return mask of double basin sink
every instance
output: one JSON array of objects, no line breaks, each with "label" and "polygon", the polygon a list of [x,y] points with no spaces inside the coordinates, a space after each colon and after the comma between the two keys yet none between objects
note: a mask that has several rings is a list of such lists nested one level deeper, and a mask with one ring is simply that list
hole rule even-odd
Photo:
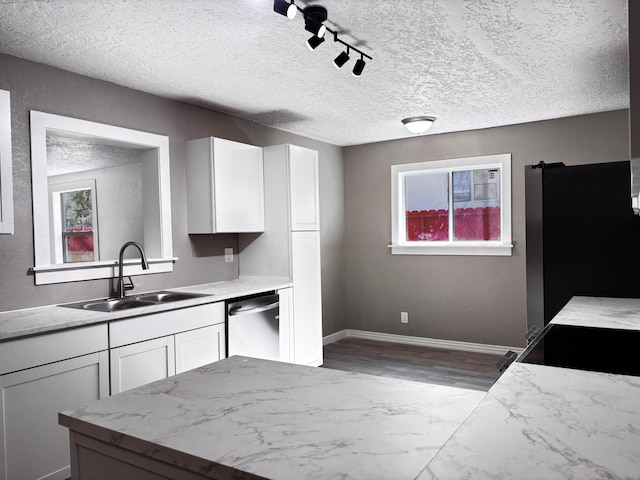
[{"label": "double basin sink", "polygon": [[212,295],[206,294],[200,294],[184,292],[158,291],[129,296],[122,298],[111,298],[78,302],[60,305],[66,307],[103,312],[112,312],[169,303],[203,297]]}]

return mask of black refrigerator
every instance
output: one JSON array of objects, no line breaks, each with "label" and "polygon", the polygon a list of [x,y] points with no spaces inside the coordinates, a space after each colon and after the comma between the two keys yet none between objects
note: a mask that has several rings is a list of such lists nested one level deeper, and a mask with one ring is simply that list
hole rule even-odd
[{"label": "black refrigerator", "polygon": [[541,329],[552,319],[573,296],[640,297],[640,217],[634,214],[631,205],[631,184],[630,161],[571,166],[560,164],[541,164],[525,166],[527,300],[527,328],[535,326]]}]

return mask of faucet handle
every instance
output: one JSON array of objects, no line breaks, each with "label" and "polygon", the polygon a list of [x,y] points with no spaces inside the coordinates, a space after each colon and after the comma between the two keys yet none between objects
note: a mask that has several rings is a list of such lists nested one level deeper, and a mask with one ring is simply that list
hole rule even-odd
[{"label": "faucet handle", "polygon": [[127,276],[128,281],[123,281],[123,286],[125,291],[133,290],[134,289],[134,285],[130,276]]}]

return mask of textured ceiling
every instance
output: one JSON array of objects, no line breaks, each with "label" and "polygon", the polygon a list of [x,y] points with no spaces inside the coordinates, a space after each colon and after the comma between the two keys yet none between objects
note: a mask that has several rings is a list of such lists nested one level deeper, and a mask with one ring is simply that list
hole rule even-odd
[{"label": "textured ceiling", "polygon": [[341,32],[338,36],[373,57],[359,79],[351,75],[354,58],[339,71],[331,63],[342,48],[330,39],[312,52],[304,44],[308,37],[301,14],[292,20],[273,12],[273,0],[38,0],[0,1],[0,48],[1,52],[170,98],[205,106],[246,119],[338,145],[362,144],[411,136],[399,122],[404,117],[432,114],[438,118],[429,134],[467,130],[627,108],[629,103],[627,56],[627,0],[296,0],[297,5],[322,5],[328,9],[328,27]]}]

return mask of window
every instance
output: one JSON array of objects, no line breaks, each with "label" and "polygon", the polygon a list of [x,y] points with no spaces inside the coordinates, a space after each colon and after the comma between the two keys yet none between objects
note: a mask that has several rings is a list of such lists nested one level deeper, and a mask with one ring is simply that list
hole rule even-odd
[{"label": "window", "polygon": [[511,255],[511,154],[496,155],[398,165],[392,165],[392,241],[391,250],[393,254],[485,255]]},{"label": "window", "polygon": [[56,263],[91,262],[99,260],[96,208],[95,179],[59,184],[51,184],[51,206],[53,231],[52,236],[53,249]]}]

